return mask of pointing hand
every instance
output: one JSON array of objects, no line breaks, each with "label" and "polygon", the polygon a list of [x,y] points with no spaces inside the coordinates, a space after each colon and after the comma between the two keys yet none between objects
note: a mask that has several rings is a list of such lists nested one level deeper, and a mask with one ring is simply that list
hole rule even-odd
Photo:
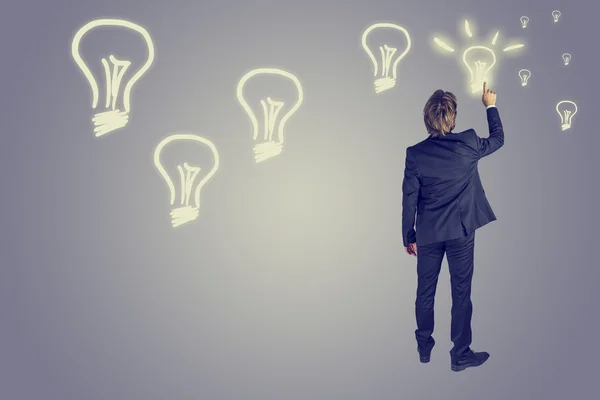
[{"label": "pointing hand", "polygon": [[483,85],[482,103],[483,103],[485,107],[487,107],[491,105],[495,105],[496,101],[496,93],[486,87],[486,82],[484,82]]}]

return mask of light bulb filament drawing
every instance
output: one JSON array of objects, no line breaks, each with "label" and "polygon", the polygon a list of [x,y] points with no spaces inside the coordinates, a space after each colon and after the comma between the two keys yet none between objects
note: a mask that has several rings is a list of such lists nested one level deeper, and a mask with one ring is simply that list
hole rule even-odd
[{"label": "light bulb filament drawing", "polygon": [[521,79],[521,84],[522,86],[526,86],[528,82],[528,80],[531,76],[531,71],[530,71],[527,69],[521,69],[518,73],[518,75]]},{"label": "light bulb filament drawing", "polygon": [[556,23],[558,22],[561,15],[561,12],[558,10],[553,10],[552,13],[554,23]]},{"label": "light bulb filament drawing", "polygon": [[571,58],[571,54],[568,53],[564,53],[562,56],[563,61],[565,66],[570,64],[569,63]]},{"label": "light bulb filament drawing", "polygon": [[[285,103],[281,101],[274,101],[269,97],[267,97],[267,100],[261,100],[261,105],[263,109],[264,119],[265,122],[264,127],[264,133],[263,138],[265,141],[272,142],[273,135],[275,131],[276,123],[278,115]],[[256,140],[256,134],[254,138]]]},{"label": "light bulb filament drawing", "polygon": [[[140,34],[145,41],[148,48],[148,58],[141,68],[137,71],[125,85],[121,97],[119,94],[124,76],[132,63],[127,60],[119,60],[112,54],[101,59],[104,71],[106,98],[104,105],[104,111],[97,112],[92,119],[95,136],[100,137],[117,129],[124,127],[128,123],[131,106],[131,91],[134,85],[150,67],[154,60],[154,45],[150,36],[146,30],[140,26],[128,21],[117,19],[100,19],[89,22],[79,29],[72,42],[71,51],[73,59],[86,78],[91,88],[92,94],[92,109],[97,109],[100,93],[98,82],[84,61],[80,53],[80,46],[82,38],[93,29],[107,26],[127,28]],[[117,100],[122,100],[122,107],[119,107]]]},{"label": "light bulb filament drawing", "polygon": [[[298,109],[303,101],[303,89],[297,77],[291,73],[277,68],[259,68],[246,73],[239,82],[237,88],[237,97],[239,102],[250,118],[253,128],[253,141],[258,142],[254,146],[254,156],[256,163],[261,162],[278,155],[282,152],[284,137],[284,128],[288,120]],[[274,100],[269,96],[260,100],[260,106],[262,109],[262,117],[263,133],[262,138],[259,138],[260,126],[259,119],[245,98],[244,89],[248,81],[254,77],[261,75],[273,75],[283,77],[292,81],[298,94],[298,98],[288,111],[281,116],[280,115],[286,104],[284,101]]]},{"label": "light bulb filament drawing", "polygon": [[[373,63],[373,76],[376,77],[374,84],[375,88],[375,93],[380,93],[395,86],[397,77],[397,70],[399,62],[404,58],[411,48],[411,39],[406,29],[398,25],[390,23],[377,23],[366,29],[362,36],[362,44],[363,48]],[[379,46],[379,51],[381,58],[379,63],[369,45],[369,36],[374,30],[390,29],[400,31],[405,37],[407,41],[407,45],[403,52],[398,55],[398,48],[384,44]]]},{"label": "light bulb filament drawing", "polygon": [[[484,82],[490,83],[492,80],[491,72],[497,61],[496,54],[492,47],[496,45],[498,38],[500,32],[498,30],[492,39],[491,46],[476,45],[467,47],[462,54],[462,61],[468,72],[470,90],[471,94],[479,93]],[[455,51],[454,48],[438,37],[434,37],[433,42],[443,50],[451,53]],[[474,37],[468,20],[465,20],[464,31],[469,38]],[[524,47],[524,44],[517,44],[505,47],[502,51],[509,52]]]},{"label": "light bulb filament drawing", "polygon": [[178,170],[180,175],[181,189],[181,205],[184,206],[189,207],[190,200],[190,196],[192,192],[192,186],[201,169],[200,167],[196,167],[190,166],[187,162],[182,165],[178,165]]},{"label": "light bulb filament drawing", "polygon": [[106,81],[106,98],[105,107],[115,111],[116,107],[116,103],[122,79],[126,71],[131,64],[131,62],[118,60],[113,55],[109,55],[109,59],[113,66],[112,70],[106,58],[101,59],[105,71]]},{"label": "light bulb filament drawing", "polygon": [[564,131],[570,128],[572,123],[572,119],[577,112],[578,111],[577,106],[574,102],[567,100],[559,101],[556,106],[556,110],[559,115],[561,119],[561,129]]},{"label": "light bulb filament drawing", "polygon": [[383,61],[382,76],[385,77],[389,77],[390,70],[391,64],[393,57],[397,50],[397,48],[392,48],[386,45],[382,46],[384,47],[380,47],[381,55]]},{"label": "light bulb filament drawing", "polygon": [[522,28],[526,28],[528,23],[530,19],[526,16],[522,16],[520,19],[522,26]]},{"label": "light bulb filament drawing", "polygon": [[189,164],[188,162],[178,163],[177,168],[180,188],[179,193],[179,206],[172,209],[171,212],[172,226],[177,227],[188,222],[195,220],[199,216],[200,200],[200,193],[205,184],[213,177],[219,166],[219,156],[216,148],[212,142],[195,134],[182,133],[170,135],[160,142],[155,151],[154,156],[154,162],[157,169],[167,184],[170,194],[170,205],[175,206],[178,191],[174,188],[176,179],[172,178],[161,161],[161,153],[168,144],[180,141],[188,141],[197,142],[207,147],[211,150],[214,159],[212,168],[198,183],[197,179],[202,169],[198,166]]}]

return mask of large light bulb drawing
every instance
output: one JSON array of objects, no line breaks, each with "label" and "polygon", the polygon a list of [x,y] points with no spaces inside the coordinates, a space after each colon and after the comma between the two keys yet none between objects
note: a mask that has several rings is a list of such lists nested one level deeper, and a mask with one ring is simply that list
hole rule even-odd
[{"label": "large light bulb drawing", "polygon": [[[491,72],[497,61],[496,54],[492,48],[496,43],[500,32],[498,30],[492,39],[491,43],[491,47],[479,45],[467,47],[462,54],[462,61],[468,71],[470,92],[472,94],[480,93],[484,81],[489,85],[492,80]],[[456,50],[437,37],[432,40],[443,50],[451,53]],[[464,29],[467,36],[471,39],[473,36],[469,22],[465,19]],[[516,44],[504,48],[503,51],[506,52],[513,51],[518,49],[524,47],[524,44]]]},{"label": "large light bulb drawing", "polygon": [[[248,115],[251,121],[253,128],[253,141],[258,142],[254,147],[255,161],[258,163],[278,155],[282,152],[284,136],[284,128],[288,120],[298,109],[303,101],[303,89],[297,77],[291,73],[278,68],[259,68],[246,73],[239,82],[237,88],[237,99]],[[286,104],[285,102],[278,99],[274,100],[269,95],[260,100],[260,107],[264,113],[261,119],[263,127],[263,133],[260,137],[259,119],[244,96],[244,87],[251,78],[261,75],[273,75],[283,77],[292,81],[297,90],[298,96],[296,101],[286,113],[280,116],[281,112]],[[274,135],[276,135],[276,140],[272,140]]]},{"label": "large light bulb drawing", "polygon": [[564,53],[562,56],[563,62],[564,60],[564,66],[569,65],[569,63],[571,59],[571,54],[567,53]]},{"label": "large light bulb drawing", "polygon": [[522,28],[526,28],[529,21],[530,20],[529,17],[525,16],[522,16],[520,19],[522,26]]},{"label": "large light bulb drawing", "polygon": [[521,79],[521,84],[522,86],[526,86],[531,75],[531,71],[530,71],[527,69],[521,69],[518,73],[518,75]]},{"label": "large light bulb drawing", "polygon": [[[374,82],[375,90],[377,94],[394,87],[396,83],[397,73],[397,67],[400,61],[404,58],[411,48],[411,39],[406,29],[398,25],[390,23],[376,23],[366,29],[362,36],[362,46],[372,62],[374,70],[373,75],[376,78]],[[390,29],[400,31],[406,37],[407,45],[405,49],[399,54],[398,48],[389,46],[385,43],[379,46],[378,51],[372,51],[369,45],[369,36],[374,30]],[[379,64],[374,54],[376,52],[381,56]]]},{"label": "large light bulb drawing", "polygon": [[488,78],[490,72],[496,63],[496,56],[493,50],[488,47],[482,46],[470,46],[463,54],[463,62],[469,72],[472,92],[475,93],[479,92],[483,82],[488,82],[492,79]]},{"label": "large light bulb drawing", "polygon": [[552,13],[554,23],[556,23],[558,22],[561,15],[561,12],[558,10],[553,10]]},{"label": "large light bulb drawing", "polygon": [[561,127],[563,131],[567,130],[571,127],[572,121],[573,116],[577,113],[577,106],[574,102],[567,100],[559,101],[556,106],[556,110],[559,115],[561,119]]},{"label": "large light bulb drawing", "polygon": [[[125,126],[128,122],[131,106],[130,97],[133,86],[150,67],[154,60],[154,45],[150,36],[144,28],[131,22],[119,19],[100,19],[89,22],[79,29],[73,38],[71,51],[75,62],[81,70],[91,86],[92,96],[92,109],[96,109],[99,102],[99,86],[89,67],[85,63],[80,53],[80,45],[82,38],[92,30],[99,27],[123,27],[134,31],[140,34],[146,42],[148,49],[147,60],[125,85],[122,94],[120,95],[124,74],[131,65],[131,61],[118,59],[112,54],[101,59],[104,72],[106,93],[102,111],[95,114],[92,120],[95,127],[94,132],[96,137],[100,137],[108,133]],[[116,102],[122,102],[122,109]]]},{"label": "large light bulb drawing", "polygon": [[[207,139],[191,133],[176,133],[167,137],[158,144],[154,153],[154,162],[156,167],[168,186],[170,193],[170,205],[176,207],[171,210],[172,225],[174,228],[191,221],[196,220],[199,214],[200,202],[200,193],[205,184],[213,177],[219,166],[219,155],[215,146],[212,142]],[[161,161],[161,154],[165,147],[169,144],[185,141],[197,142],[209,148],[213,155],[212,167],[205,169],[209,171],[200,180],[198,178],[203,169],[196,164],[191,164],[187,162],[179,163],[177,167],[177,174],[169,174]],[[179,191],[175,187],[175,182],[179,183]],[[175,206],[177,196],[180,202]]]}]

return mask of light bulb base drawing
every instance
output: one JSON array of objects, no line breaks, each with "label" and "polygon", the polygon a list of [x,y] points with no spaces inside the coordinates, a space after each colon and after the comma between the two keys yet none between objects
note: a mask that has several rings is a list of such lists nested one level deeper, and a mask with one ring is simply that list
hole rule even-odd
[{"label": "light bulb base drawing", "polygon": [[527,86],[527,82],[522,82],[521,85],[523,86]]},{"label": "light bulb base drawing", "polygon": [[194,220],[198,218],[199,212],[199,207],[185,206],[183,207],[176,208],[171,211],[172,223],[172,227],[177,227],[181,225]]},{"label": "light bulb base drawing", "polygon": [[476,94],[474,93],[478,93],[482,91],[483,83],[486,80],[483,80],[479,83],[472,83],[471,86],[471,93]]},{"label": "light bulb base drawing", "polygon": [[571,125],[570,123],[565,123],[561,125],[562,130],[564,131],[570,129]]},{"label": "light bulb base drawing", "polygon": [[396,79],[385,77],[383,78],[375,79],[374,86],[375,93],[380,93],[384,91],[392,88],[395,87],[396,83]]},{"label": "light bulb base drawing", "polygon": [[564,64],[565,66],[569,65],[569,61],[565,61]]},{"label": "light bulb base drawing", "polygon": [[255,145],[254,148],[255,160],[257,163],[276,156],[282,152],[282,143],[273,141],[269,141],[271,142],[266,142]]},{"label": "light bulb base drawing", "polygon": [[110,132],[124,127],[128,122],[129,117],[129,113],[125,111],[115,110],[111,110],[105,112],[97,113],[92,119],[94,126],[94,132],[96,137],[100,137],[105,135]]}]

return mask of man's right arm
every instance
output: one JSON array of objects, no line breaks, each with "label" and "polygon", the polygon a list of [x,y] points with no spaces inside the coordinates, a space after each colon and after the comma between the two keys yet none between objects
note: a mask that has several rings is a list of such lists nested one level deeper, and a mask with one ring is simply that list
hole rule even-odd
[{"label": "man's right arm", "polygon": [[491,154],[503,146],[504,142],[504,133],[499,113],[495,105],[489,105],[486,110],[489,130],[489,138],[482,138],[476,135],[477,144],[480,156],[482,158]]}]

